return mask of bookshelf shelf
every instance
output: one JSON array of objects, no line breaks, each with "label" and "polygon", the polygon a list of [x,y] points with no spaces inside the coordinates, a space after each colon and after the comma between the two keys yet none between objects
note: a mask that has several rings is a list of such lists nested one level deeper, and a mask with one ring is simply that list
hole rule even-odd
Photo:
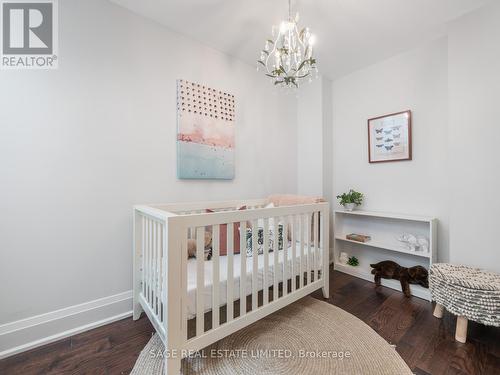
[{"label": "bookshelf shelf", "polygon": [[345,234],[339,236],[335,236],[335,240],[344,241],[361,245],[383,249],[412,255],[426,258],[430,258],[431,255],[430,252],[413,251],[406,249],[400,245],[389,244],[372,240],[365,242],[361,242],[347,239]]},{"label": "bookshelf shelf", "polygon": [[[425,216],[369,211],[351,211],[335,210],[334,215],[334,266],[336,270],[374,282],[370,264],[385,260],[393,260],[402,266],[409,267],[421,265],[428,269],[436,259],[437,227],[437,219],[430,216]],[[418,237],[426,237],[429,241],[429,252],[408,250],[397,238],[404,233],[410,233]],[[360,265],[355,267],[340,263],[339,258],[341,252],[345,252],[358,258]],[[428,290],[418,285],[410,285],[412,295],[425,299],[430,300],[430,294]],[[346,235],[352,233],[371,236],[371,241],[361,242],[347,239]],[[382,285],[401,291],[399,280],[383,280]]]}]

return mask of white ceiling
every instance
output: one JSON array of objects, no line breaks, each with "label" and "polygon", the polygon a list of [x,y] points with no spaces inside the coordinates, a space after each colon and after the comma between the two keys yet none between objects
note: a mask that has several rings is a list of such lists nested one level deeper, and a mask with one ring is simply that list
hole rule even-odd
[{"label": "white ceiling", "polygon": [[[317,36],[316,55],[320,72],[331,78],[337,77],[415,47],[445,34],[447,22],[481,6],[490,0],[292,0],[292,8],[300,13],[300,25],[310,27]],[[287,14],[287,0],[110,0],[116,3],[158,22],[177,32],[187,35],[212,47],[254,65],[265,40],[270,37],[272,24],[278,24]]]}]

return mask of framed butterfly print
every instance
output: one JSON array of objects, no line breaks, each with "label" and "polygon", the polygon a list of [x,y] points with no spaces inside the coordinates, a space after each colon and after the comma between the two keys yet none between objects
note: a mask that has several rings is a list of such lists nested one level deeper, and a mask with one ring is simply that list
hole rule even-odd
[{"label": "framed butterfly print", "polygon": [[397,161],[412,160],[411,114],[411,111],[409,110],[373,118],[368,120],[368,147],[369,163],[373,163]]}]

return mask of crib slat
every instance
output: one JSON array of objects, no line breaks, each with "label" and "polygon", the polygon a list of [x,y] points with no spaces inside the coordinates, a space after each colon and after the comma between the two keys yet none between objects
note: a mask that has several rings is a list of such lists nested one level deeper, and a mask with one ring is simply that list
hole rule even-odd
[{"label": "crib slat", "polygon": [[158,259],[157,268],[158,272],[157,289],[157,314],[161,322],[162,320],[162,316],[161,312],[162,306],[163,290],[162,285],[163,287],[163,277],[162,279],[163,274],[162,270],[163,270],[162,264],[163,258],[162,252],[163,240],[163,224],[159,222],[158,227]]},{"label": "crib slat", "polygon": [[[188,335],[187,324],[188,318],[187,303],[188,299],[187,286],[188,285],[187,280],[188,254],[188,249],[187,240],[192,232],[190,228],[187,229],[181,237],[181,249],[183,250],[181,254],[181,320],[181,330],[183,339],[187,341]],[[166,296],[166,292],[165,290],[163,303],[164,315],[165,315],[167,309]],[[166,237],[164,233],[165,242],[166,241]],[[164,258],[166,255],[164,253]]]},{"label": "crib slat", "polygon": [[204,299],[203,301],[205,283],[204,282],[204,248],[205,238],[204,240],[205,232],[205,227],[197,227],[196,230],[196,240],[197,246],[196,253],[197,275],[196,302],[197,309],[196,320],[196,335],[199,336],[204,333]]},{"label": "crib slat", "polygon": [[291,226],[291,243],[292,251],[291,274],[291,292],[294,292],[296,289],[297,263],[297,256],[296,252],[297,242],[297,236],[296,238],[297,228],[296,223],[297,223],[295,215],[291,215],[293,216],[290,216]]},{"label": "crib slat", "polygon": [[288,270],[289,266],[288,261],[288,216],[284,216],[283,219],[283,279],[282,277],[283,282],[282,287],[283,285],[283,296],[286,296],[288,293]]},{"label": "crib slat", "polygon": [[273,274],[273,302],[277,301],[278,297],[279,287],[279,281],[278,276],[280,264],[279,266],[279,238],[278,234],[279,228],[279,218],[274,216],[274,220],[273,243],[274,241],[273,250],[274,259]]},{"label": "crib slat", "polygon": [[142,226],[142,251],[141,255],[142,259],[141,279],[142,285],[141,285],[143,297],[144,296],[146,295],[146,277],[145,279],[146,272],[145,268],[146,262],[146,237],[147,239],[146,230],[146,221],[147,219],[143,216],[141,216]]},{"label": "crib slat", "polygon": [[304,255],[304,219],[303,215],[299,215],[299,227],[300,235],[299,233],[300,241],[300,248],[299,252],[300,254],[299,273],[300,277],[299,278],[299,287],[302,288],[304,287]]},{"label": "crib slat", "polygon": [[153,310],[154,294],[154,261],[155,239],[155,221],[151,219],[150,226],[150,279],[149,283],[150,287],[150,300],[149,305]]},{"label": "crib slat", "polygon": [[318,255],[318,228],[319,230],[318,221],[318,212],[314,212],[313,215],[313,224],[314,242],[313,247],[314,245],[313,260],[313,269],[314,281],[317,281],[319,277]]},{"label": "crib slat", "polygon": [[212,329],[219,327],[219,307],[220,303],[219,290],[220,285],[219,266],[219,256],[220,252],[219,235],[219,225],[212,225],[212,259],[213,275],[212,286],[213,290],[212,297]]},{"label": "crib slat", "polygon": [[156,221],[152,220],[151,223],[151,263],[150,282],[151,296],[151,300],[149,304],[154,313],[155,288],[155,261],[156,239]]},{"label": "crib slat", "polygon": [[246,259],[247,255],[246,238],[246,222],[244,220],[240,224],[240,316],[241,317],[246,314],[246,288],[247,274]]},{"label": "crib slat", "polygon": [[160,275],[161,253],[161,223],[156,221],[156,239],[157,237],[155,252],[155,277],[155,311],[158,316],[159,314],[161,293],[160,295]]},{"label": "crib slat", "polygon": [[160,298],[159,291],[159,263],[160,261],[159,252],[161,244],[160,231],[160,227],[159,223],[155,220],[154,229],[155,234],[154,255],[154,297],[153,304],[152,308],[156,315],[158,314],[158,299]]},{"label": "crib slat", "polygon": [[233,295],[234,273],[233,267],[234,259],[234,223],[227,224],[227,259],[228,263],[227,276],[227,296],[226,300],[227,302],[226,307],[227,305],[226,321],[228,322],[232,320],[234,315],[233,308],[234,304],[233,303],[234,298]]},{"label": "crib slat", "polygon": [[264,246],[263,252],[264,258],[263,283],[263,306],[269,303],[269,282],[268,278],[269,268],[269,219],[265,217],[264,222],[263,236]]},{"label": "crib slat", "polygon": [[[162,233],[162,245],[160,249],[161,253],[161,276],[162,274],[161,281],[162,288],[161,295],[161,307],[162,311],[160,311],[161,317],[161,322],[166,322],[167,316],[167,302],[166,304],[167,296],[167,288],[163,288],[166,286],[166,276],[168,264],[167,243],[167,236],[166,223],[161,223]],[[185,248],[186,260],[186,268],[187,266],[187,244],[182,244],[181,249]]]},{"label": "crib slat", "polygon": [[257,306],[258,296],[258,284],[257,286],[258,278],[258,228],[257,221],[253,219],[252,224],[252,255],[253,259],[252,278],[252,311],[256,310]]},{"label": "crib slat", "polygon": [[308,215],[304,215],[305,226],[304,230],[306,238],[305,239],[305,244],[306,260],[305,258],[306,264],[306,279],[307,285],[311,284],[311,215],[307,214]]},{"label": "crib slat", "polygon": [[151,234],[152,228],[152,220],[148,218],[147,223],[147,300],[148,304],[150,304],[151,298],[151,250],[152,232]]},{"label": "crib slat", "polygon": [[149,301],[148,292],[149,272],[148,274],[149,264],[149,218],[145,218],[145,230],[144,234],[145,240],[145,251],[144,255],[145,257],[144,261],[145,265],[144,270],[144,292],[145,290],[144,296],[146,301]]}]

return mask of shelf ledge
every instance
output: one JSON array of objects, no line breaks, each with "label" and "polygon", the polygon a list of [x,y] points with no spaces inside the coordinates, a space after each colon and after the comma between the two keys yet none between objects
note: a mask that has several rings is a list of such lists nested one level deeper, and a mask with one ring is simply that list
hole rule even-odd
[{"label": "shelf ledge", "polygon": [[366,246],[378,248],[396,252],[407,254],[420,257],[428,258],[432,257],[431,256],[430,252],[424,253],[426,252],[419,252],[408,250],[404,248],[381,243],[371,240],[367,242],[362,242],[351,240],[339,235],[340,236],[335,236],[335,239],[338,240],[352,243],[357,244],[362,246]]},{"label": "shelf ledge", "polygon": [[434,217],[425,216],[402,214],[392,213],[372,211],[366,211],[360,210],[348,211],[339,209],[334,211],[337,214],[341,214],[359,216],[366,216],[383,218],[405,220],[411,221],[430,222],[437,219]]}]

